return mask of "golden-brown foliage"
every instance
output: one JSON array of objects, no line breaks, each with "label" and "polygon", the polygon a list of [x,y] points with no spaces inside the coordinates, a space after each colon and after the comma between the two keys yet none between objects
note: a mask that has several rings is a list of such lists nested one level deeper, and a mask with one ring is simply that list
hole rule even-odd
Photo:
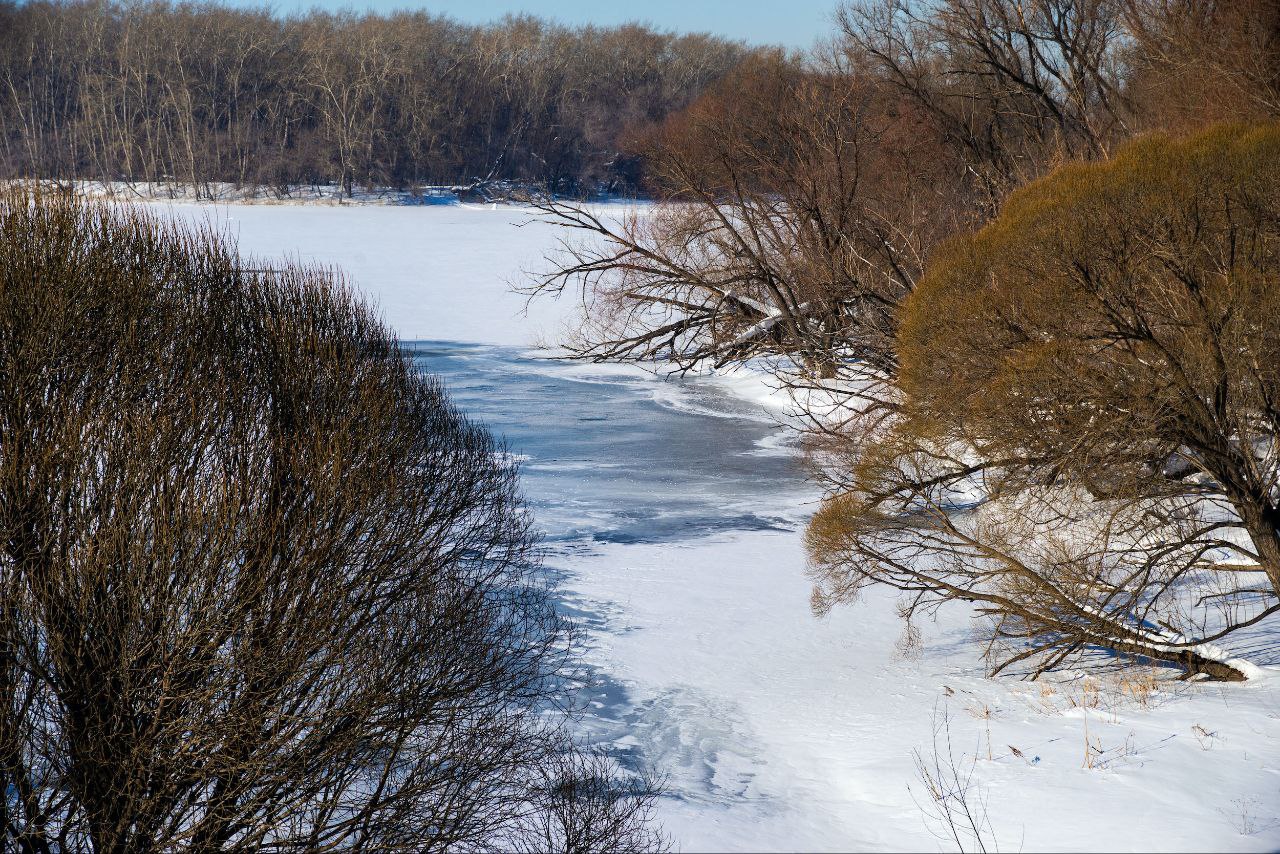
[{"label": "golden-brown foliage", "polygon": [[1132,143],[1108,163],[1069,166],[1013,194],[999,219],[974,236],[957,239],[938,254],[921,286],[908,302],[901,332],[902,382],[915,410],[932,423],[957,423],[964,436],[987,459],[1021,455],[1036,471],[1070,478],[1100,493],[1149,491],[1170,466],[1187,465],[1211,478],[1235,507],[1266,557],[1273,582],[1280,590],[1280,554],[1276,542],[1276,437],[1280,421],[1280,124],[1219,126],[1182,141],[1157,135]]},{"label": "golden-brown foliage", "polygon": [[[1183,140],[1157,135],[1129,144],[1108,162],[1068,165],[1012,194],[999,217],[976,234],[951,240],[933,256],[921,283],[906,300],[898,338],[904,403],[894,424],[847,454],[845,480],[816,516],[807,535],[821,608],[846,600],[867,583],[886,583],[907,593],[907,614],[953,599],[973,601],[994,618],[994,640],[1018,641],[999,666],[1039,654],[1047,667],[1093,645],[1168,661],[1221,678],[1239,678],[1239,671],[1202,655],[1198,644],[1255,623],[1280,608],[1280,408],[1280,124],[1220,126]],[[1247,564],[1246,572],[1213,570],[1215,560]]]}]

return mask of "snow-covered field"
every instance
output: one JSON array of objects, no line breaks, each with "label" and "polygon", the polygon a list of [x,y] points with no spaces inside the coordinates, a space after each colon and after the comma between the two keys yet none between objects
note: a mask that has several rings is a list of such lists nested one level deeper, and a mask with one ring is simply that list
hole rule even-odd
[{"label": "snow-covered field", "polygon": [[458,205],[411,207],[379,205],[244,205],[152,204],[157,211],[169,211],[201,223],[209,223],[237,238],[243,252],[265,259],[285,258],[340,268],[378,307],[403,338],[528,345],[556,337],[565,306],[537,301],[526,315],[526,298],[512,292],[510,284],[521,279],[522,271],[541,264],[544,255],[555,248],[556,231],[544,223],[532,223],[519,208]]},{"label": "snow-covered field", "polygon": [[757,402],[763,387],[738,377],[727,383],[670,383],[625,369],[572,366],[533,357],[528,346],[554,337],[572,305],[536,302],[530,312],[509,287],[553,247],[555,233],[514,207],[156,206],[179,217],[212,221],[235,236],[247,253],[340,265],[406,340],[421,340],[421,363],[445,376],[460,403],[507,436],[513,453],[523,455],[530,499],[548,535],[551,567],[564,573],[565,606],[580,617],[590,639],[589,660],[598,677],[586,731],[616,745],[619,755],[652,763],[669,778],[659,817],[683,850],[951,850],[925,816],[930,803],[915,771],[915,751],[932,761],[935,729],[949,720],[951,750],[962,773],[972,770],[972,804],[987,815],[998,850],[1275,850],[1280,847],[1280,625],[1263,626],[1241,652],[1263,668],[1261,678],[1237,685],[1188,684],[1124,671],[1064,674],[1037,682],[984,678],[969,615],[956,608],[926,627],[919,649],[904,652],[892,596],[875,594],[820,621],[811,616],[799,530],[816,496],[791,458],[786,434]]}]

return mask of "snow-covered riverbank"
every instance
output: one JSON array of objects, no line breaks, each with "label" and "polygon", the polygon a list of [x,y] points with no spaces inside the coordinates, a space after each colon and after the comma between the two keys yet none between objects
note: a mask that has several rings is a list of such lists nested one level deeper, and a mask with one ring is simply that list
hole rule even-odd
[{"label": "snow-covered riverbank", "polygon": [[968,613],[945,611],[912,651],[901,650],[893,597],[877,593],[820,621],[810,615],[800,529],[814,499],[752,377],[707,382],[671,383],[630,369],[576,366],[530,358],[529,345],[555,338],[573,303],[526,303],[509,288],[553,246],[556,232],[515,209],[453,205],[432,208],[178,205],[159,209],[226,228],[253,255],[340,265],[406,340],[431,339],[421,350],[424,367],[442,373],[462,406],[506,435],[525,463],[527,490],[549,538],[549,566],[564,573],[564,601],[585,625],[596,675],[588,732],[669,775],[660,817],[683,849],[947,849],[925,822],[912,751],[931,757],[935,725],[948,716],[955,758],[973,777],[1001,850],[1275,850],[1280,838],[1280,636],[1263,626],[1249,655],[1267,668],[1262,679],[1233,685],[1152,684],[1134,674],[1067,674],[1037,683],[985,679]]}]

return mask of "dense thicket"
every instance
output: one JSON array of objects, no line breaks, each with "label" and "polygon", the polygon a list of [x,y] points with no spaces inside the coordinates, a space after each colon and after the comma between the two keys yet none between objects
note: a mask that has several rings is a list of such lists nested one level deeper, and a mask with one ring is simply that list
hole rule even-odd
[{"label": "dense thicket", "polygon": [[72,2],[0,3],[0,175],[202,184],[216,181],[281,188],[298,183],[365,185],[463,184],[487,177],[535,182],[566,191],[635,187],[635,161],[618,155],[620,134],[680,109],[748,52],[739,44],[701,35],[677,36],[640,26],[565,28],[525,16],[477,27],[419,12],[386,16],[315,13],[287,18],[207,3]]},{"label": "dense thicket", "polygon": [[[651,190],[662,204],[656,211],[627,223],[611,223],[554,201],[543,206],[553,221],[593,237],[576,245],[537,289],[558,292],[572,279],[583,286],[588,312],[573,349],[584,358],[672,358],[684,368],[772,355],[783,372],[829,379],[838,374],[883,389],[895,381],[898,302],[912,290],[930,252],[945,236],[991,218],[1011,191],[1068,160],[1101,158],[1144,126],[1265,115],[1274,107],[1275,19],[1264,4],[1227,3],[1208,16],[1162,0],[949,0],[935,3],[865,0],[840,7],[836,39],[806,58],[772,56],[743,61],[690,105],[633,139]],[[1206,75],[1193,71],[1209,34],[1223,48],[1220,73]],[[1164,82],[1176,76],[1199,80],[1197,87],[1174,88]]]},{"label": "dense thicket", "polygon": [[0,196],[0,624],[0,831],[6,849],[33,851],[278,850],[634,850],[660,844],[642,822],[649,790],[618,779],[607,761],[577,752],[568,736],[562,689],[570,640],[537,570],[516,476],[489,434],[457,413],[435,380],[413,368],[369,309],[320,271],[291,267],[269,275],[245,272],[232,247],[216,239],[160,225],[136,211],[17,191]]}]

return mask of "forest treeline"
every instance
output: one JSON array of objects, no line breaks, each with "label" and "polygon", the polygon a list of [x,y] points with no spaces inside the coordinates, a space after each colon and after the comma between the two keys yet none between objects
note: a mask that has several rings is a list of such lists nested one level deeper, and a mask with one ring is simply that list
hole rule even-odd
[{"label": "forest treeline", "polygon": [[404,189],[423,184],[468,184],[487,179],[520,181],[572,192],[634,190],[639,177],[636,160],[619,154],[619,140],[683,107],[755,49],[707,35],[675,35],[636,25],[570,28],[523,16],[478,26],[420,12],[387,15],[313,12],[287,18],[210,3],[0,2],[0,176],[168,183],[199,187],[214,182],[286,190],[289,185],[389,186]]}]

